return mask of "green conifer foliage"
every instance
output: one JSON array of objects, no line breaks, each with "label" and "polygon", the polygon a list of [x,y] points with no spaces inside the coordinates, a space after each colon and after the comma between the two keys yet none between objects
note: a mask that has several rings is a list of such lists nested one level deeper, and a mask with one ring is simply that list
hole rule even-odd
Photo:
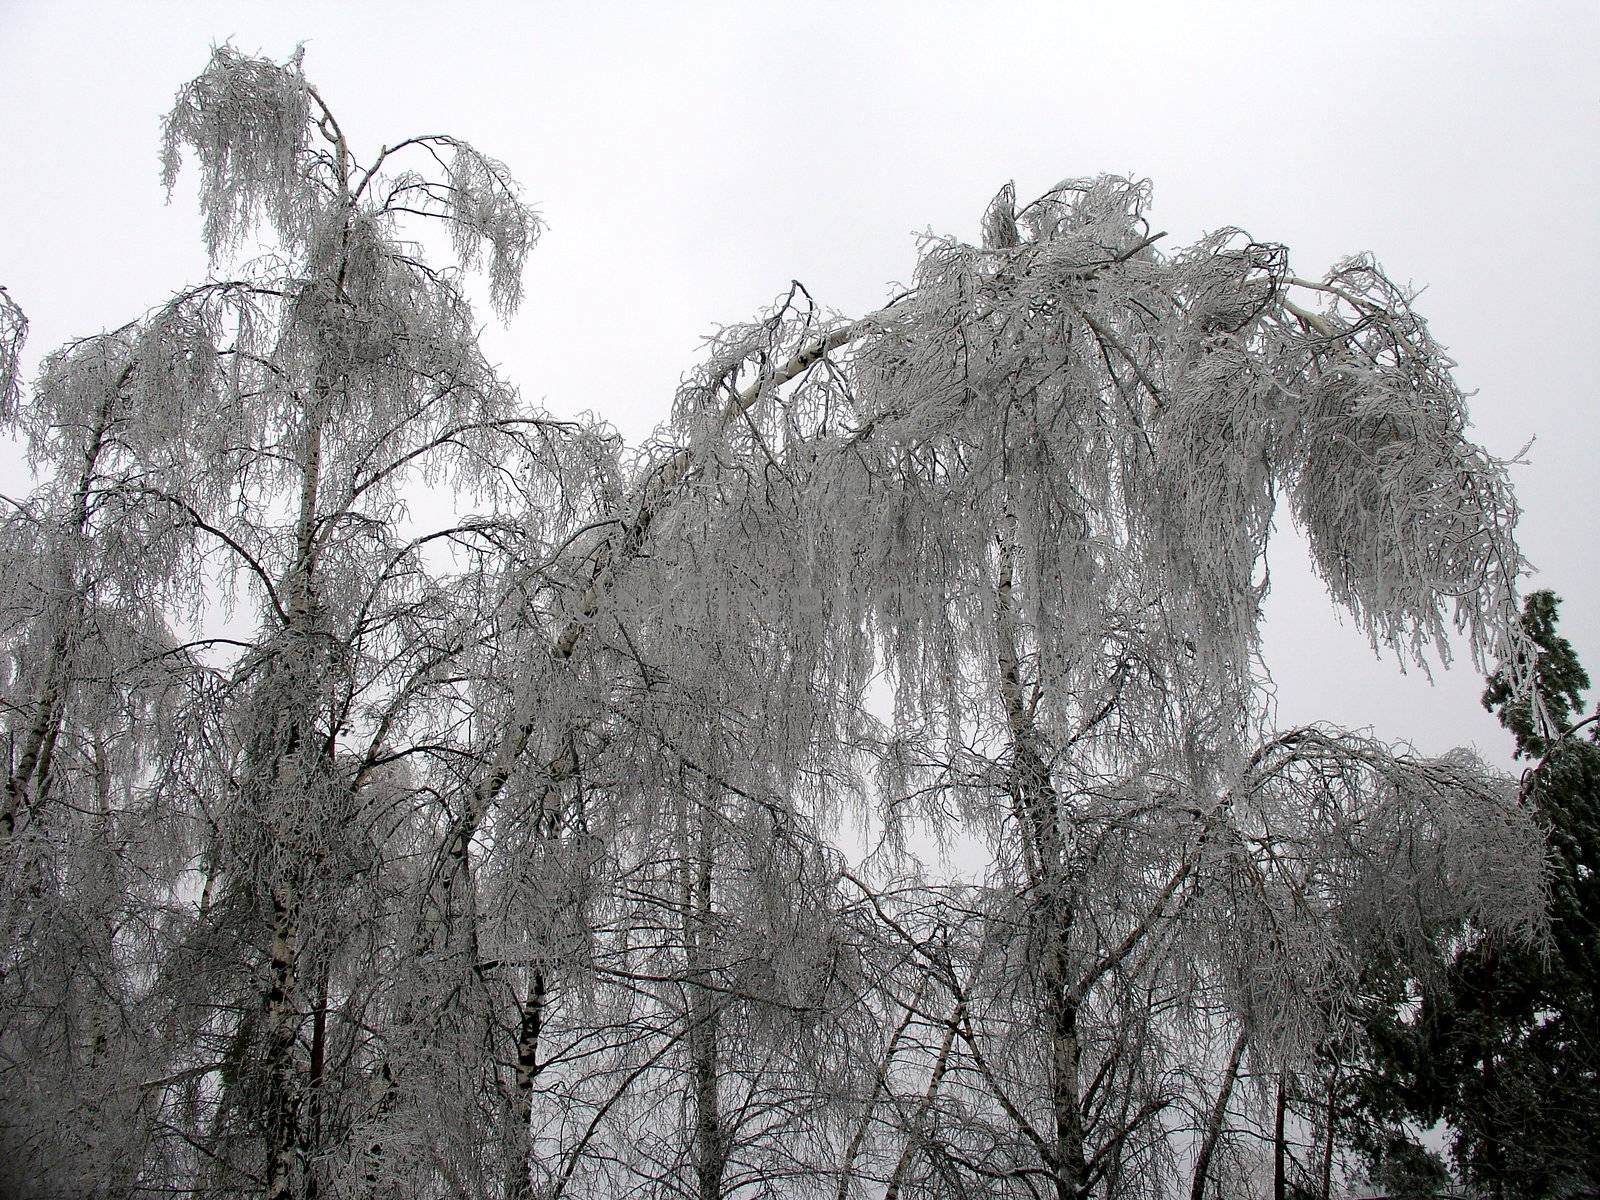
[{"label": "green conifer foliage", "polygon": [[1595,717],[1573,721],[1590,681],[1569,642],[1556,632],[1559,599],[1547,590],[1528,596],[1521,620],[1532,647],[1539,699],[1515,698],[1505,670],[1491,676],[1483,700],[1515,737],[1518,756],[1537,760],[1523,778],[1523,796],[1547,829],[1549,886],[1548,939],[1539,945],[1488,935],[1472,935],[1450,953],[1437,980],[1420,986],[1420,1005],[1408,1003],[1406,987],[1377,987],[1366,1029],[1365,1062],[1346,1109],[1346,1136],[1371,1162],[1376,1180],[1397,1176],[1419,1148],[1399,1132],[1404,1121],[1423,1128],[1441,1120],[1451,1128],[1456,1165],[1466,1181],[1495,1199],[1539,1200],[1600,1195],[1600,1007],[1595,996],[1600,964],[1600,757]]}]

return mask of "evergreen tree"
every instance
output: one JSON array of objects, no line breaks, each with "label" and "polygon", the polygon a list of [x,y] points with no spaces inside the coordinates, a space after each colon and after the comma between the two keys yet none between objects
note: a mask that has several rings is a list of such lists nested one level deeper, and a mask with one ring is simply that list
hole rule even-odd
[{"label": "evergreen tree", "polygon": [[1494,1196],[1525,1200],[1592,1195],[1600,1188],[1600,1147],[1592,1133],[1600,1123],[1600,1013],[1594,984],[1600,973],[1600,757],[1593,717],[1571,724],[1590,681],[1568,641],[1556,632],[1558,597],[1544,590],[1528,596],[1521,620],[1528,636],[1539,699],[1515,696],[1504,669],[1491,676],[1483,700],[1515,737],[1518,757],[1538,760],[1524,777],[1523,796],[1547,829],[1549,940],[1543,945],[1478,933],[1455,947],[1433,982],[1386,978],[1369,1015],[1364,1065],[1345,1115],[1347,1137],[1373,1164],[1374,1176],[1395,1187],[1422,1161],[1417,1144],[1403,1132],[1405,1122],[1426,1126],[1443,1119],[1453,1131],[1455,1160],[1466,1181]]}]

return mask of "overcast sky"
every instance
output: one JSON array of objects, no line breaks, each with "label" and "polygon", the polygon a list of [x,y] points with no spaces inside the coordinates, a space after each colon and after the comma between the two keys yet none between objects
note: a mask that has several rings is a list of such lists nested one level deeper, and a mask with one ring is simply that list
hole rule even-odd
[{"label": "overcast sky", "polygon": [[[746,319],[799,278],[822,304],[850,315],[878,306],[912,270],[917,232],[973,236],[984,204],[1010,178],[1026,200],[1063,178],[1111,172],[1151,177],[1167,250],[1224,224],[1288,244],[1296,273],[1314,277],[1342,255],[1371,250],[1395,277],[1427,288],[1419,307],[1459,362],[1480,442],[1503,457],[1536,440],[1515,478],[1524,508],[1522,546],[1540,572],[1529,581],[1565,596],[1562,628],[1600,674],[1600,558],[1592,513],[1600,422],[1592,378],[1600,148],[1600,5],[1594,3],[1084,4],[800,4],[76,3],[69,0],[0,0],[0,280],[31,317],[30,363],[64,339],[123,324],[206,273],[191,189],[164,207],[157,162],[160,117],[217,41],[282,60],[306,42],[305,68],[361,154],[417,133],[452,132],[508,163],[550,227],[527,271],[528,301],[508,328],[489,330],[490,353],[529,399],[559,413],[596,411],[636,440],[666,416],[674,387],[716,325]],[[1476,702],[1481,682],[1466,663],[1434,684],[1380,661],[1331,611],[1290,536],[1277,540],[1266,657],[1278,680],[1281,723],[1322,718],[1412,740],[1429,753],[1468,743],[1506,764],[1509,744]],[[25,491],[24,475],[6,459],[0,491]]]}]

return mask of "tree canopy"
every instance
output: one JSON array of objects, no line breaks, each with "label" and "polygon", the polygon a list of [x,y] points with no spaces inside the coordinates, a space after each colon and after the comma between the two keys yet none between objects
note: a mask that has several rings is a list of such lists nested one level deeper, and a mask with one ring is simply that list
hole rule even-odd
[{"label": "tree canopy", "polygon": [[[1353,1024],[1368,963],[1403,972],[1462,935],[1516,947],[1543,927],[1542,831],[1512,783],[1464,751],[1433,759],[1330,727],[1271,728],[1259,647],[1267,539],[1286,514],[1306,532],[1329,596],[1400,662],[1447,658],[1455,636],[1487,667],[1535,753],[1576,703],[1573,669],[1541,655],[1548,626],[1518,620],[1516,508],[1503,465],[1467,438],[1465,400],[1411,295],[1364,255],[1308,279],[1281,247],[1228,228],[1171,250],[1150,221],[1150,184],[1111,176],[1066,181],[1021,208],[1008,184],[982,214],[980,241],[928,238],[909,290],[856,319],[829,314],[796,282],[758,318],[720,330],[651,441],[630,449],[601,421],[557,421],[528,405],[481,353],[465,280],[481,267],[491,307],[509,319],[540,224],[504,165],[452,135],[412,136],[363,150],[302,70],[221,48],[177,97],[162,139],[165,181],[196,165],[211,276],[126,325],[55,350],[26,390],[16,380],[22,313],[0,294],[0,395],[42,478],[0,527],[13,567],[0,586],[6,761],[0,1075],[17,1102],[0,1120],[9,1188],[37,1195],[495,1196],[1029,1196],[1106,1200],[1332,1187],[1337,1079],[1315,1073]],[[915,824],[980,836],[990,861],[967,881],[929,882],[902,848]],[[863,859],[838,834],[847,814],[877,840]]]}]

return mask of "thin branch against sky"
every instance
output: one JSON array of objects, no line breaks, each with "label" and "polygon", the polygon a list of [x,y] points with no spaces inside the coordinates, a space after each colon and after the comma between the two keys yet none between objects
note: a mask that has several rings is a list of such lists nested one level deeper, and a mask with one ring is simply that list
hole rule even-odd
[{"label": "thin branch against sky", "polygon": [[[1229,222],[1294,247],[1298,273],[1315,277],[1344,254],[1370,249],[1397,278],[1424,286],[1433,334],[1457,356],[1480,441],[1507,457],[1535,437],[1530,466],[1515,471],[1534,582],[1566,596],[1565,629],[1583,654],[1600,657],[1599,562],[1582,503],[1600,429],[1585,368],[1587,278],[1597,262],[1595,224],[1583,211],[1600,189],[1595,88],[1587,81],[1600,31],[1592,6],[1346,5],[1335,22],[1290,8],[1146,6],[1137,11],[1025,4],[979,19],[962,6],[823,4],[763,11],[733,5],[465,6],[445,17],[425,6],[63,4],[12,8],[0,52],[0,90],[12,115],[0,130],[11,185],[0,196],[4,283],[33,322],[26,364],[66,339],[122,324],[204,274],[191,191],[163,207],[156,165],[160,116],[215,42],[284,58],[302,41],[317,78],[339,93],[353,137],[373,139],[394,128],[450,128],[494,149],[523,181],[551,232],[530,259],[525,307],[510,327],[486,331],[488,350],[526,397],[558,413],[599,412],[635,441],[665,417],[675,386],[717,324],[745,319],[798,277],[825,306],[852,313],[876,308],[911,269],[916,230],[969,235],[974,213],[1006,178],[1031,196],[1062,177],[1113,169],[1154,179],[1157,216],[1179,241]],[[1504,761],[1503,736],[1475,702],[1480,683],[1468,667],[1429,682],[1374,662],[1358,634],[1330,623],[1316,583],[1289,552],[1275,556],[1267,651],[1287,721],[1322,716],[1441,749],[1465,739]],[[14,464],[6,488],[24,490]]]}]

